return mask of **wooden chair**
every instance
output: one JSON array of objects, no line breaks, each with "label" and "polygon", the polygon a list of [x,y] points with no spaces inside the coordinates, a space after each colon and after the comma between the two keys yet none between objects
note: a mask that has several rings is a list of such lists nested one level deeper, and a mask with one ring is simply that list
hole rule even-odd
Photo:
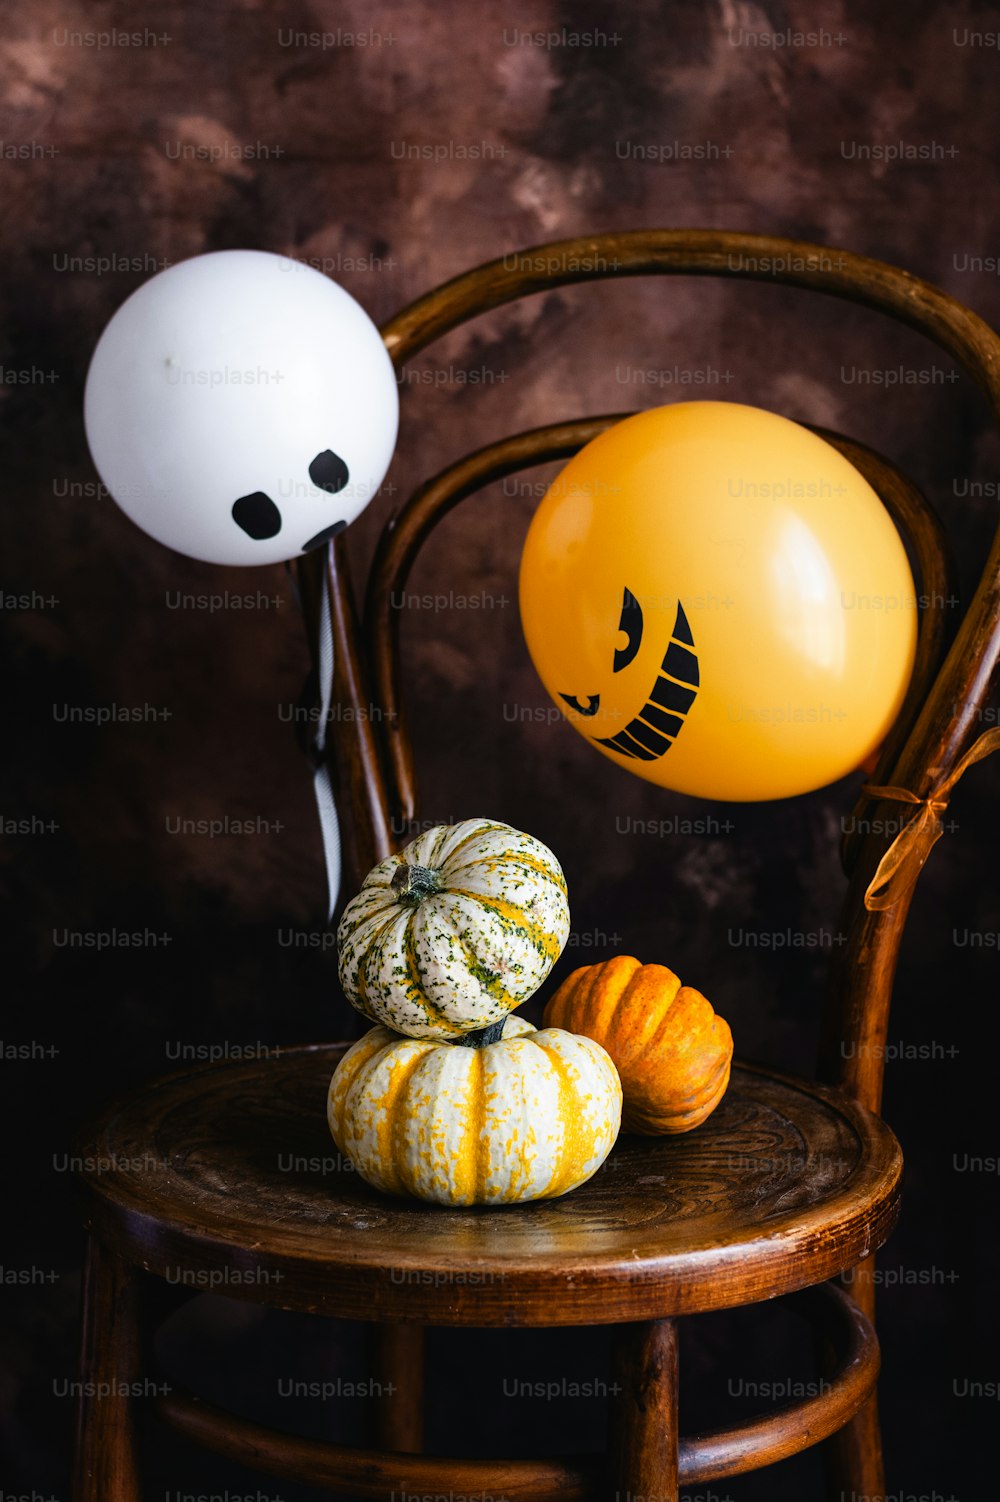
[{"label": "wooden chair", "polygon": [[[392,1201],[367,1188],[347,1165],[336,1175],[279,1172],[278,1157],[330,1156],[324,1109],[326,1083],[346,1044],[289,1049],[277,1057],[197,1069],[159,1081],[105,1111],[84,1136],[87,1261],[75,1502],[134,1502],[140,1495],[133,1395],[145,1374],[143,1304],[165,1278],[277,1307],[374,1323],[380,1372],[398,1391],[380,1410],[378,1449],[355,1448],[277,1433],[176,1390],[149,1400],[173,1429],[228,1457],[341,1493],[387,1498],[393,1491],[489,1493],[510,1498],[676,1497],[678,1485],[714,1481],[767,1465],[832,1436],[831,1493],[881,1498],[884,1480],[874,1392],[879,1362],[869,1267],[897,1217],[902,1156],[879,1111],[890,993],[913,881],[935,836],[935,818],[960,772],[1000,658],[1000,537],[972,602],[950,644],[942,605],[952,589],[942,528],[921,495],[883,459],[850,440],[826,434],[870,478],[913,548],[925,597],[913,685],[857,813],[883,815],[843,843],[846,889],[820,1063],[821,1085],[742,1065],[720,1109],[692,1135],[666,1140],[623,1138],[598,1176],[565,1200],[498,1210],[451,1210]],[[421,487],[384,530],[370,576],[363,631],[354,612],[343,539],[299,565],[304,608],[315,641],[322,589],[332,603],[335,702],[383,707],[384,719],[342,720],[331,743],[351,891],[416,811],[413,770],[395,663],[400,613],[389,605],[437,520],[483,485],[530,465],[570,455],[614,420],[609,417],[540,428],[479,450]],[[657,231],[564,242],[479,268],[431,292],[388,322],[382,334],[397,366],[468,318],[529,293],[580,280],[665,273],[735,275],[784,282],[869,304],[918,328],[955,356],[980,383],[1000,415],[1000,341],[979,319],[939,291],[885,264],[799,242],[720,232]],[[468,1460],[421,1455],[421,1327],[614,1325],[618,1384],[610,1459]],[[834,1366],[818,1394],[735,1428],[688,1438],[677,1435],[677,1317],[796,1293],[830,1345]],[[913,823],[886,858],[886,825],[909,796]],[[849,1295],[836,1280],[861,1264]]]}]

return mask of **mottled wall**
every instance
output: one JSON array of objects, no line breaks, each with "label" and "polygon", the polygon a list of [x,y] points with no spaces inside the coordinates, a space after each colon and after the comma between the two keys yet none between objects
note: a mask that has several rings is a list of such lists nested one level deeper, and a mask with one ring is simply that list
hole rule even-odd
[{"label": "mottled wall", "polygon": [[[4,1039],[56,1047],[58,1054],[2,1064],[20,1210],[5,1217],[2,1263],[48,1281],[0,1287],[7,1489],[64,1497],[71,1406],[52,1387],[71,1372],[80,1245],[68,1176],[53,1169],[81,1116],[110,1093],[163,1070],[177,1044],[287,1042],[339,1034],[348,1024],[328,956],[278,940],[320,924],[323,876],[308,778],[283,715],[307,669],[300,622],[284,571],[211,569],[157,547],[97,493],[81,427],[82,380],[97,333],[124,297],[158,266],[207,250],[248,245],[319,262],[379,320],[441,280],[502,252],[571,234],[646,226],[710,226],[797,235],[885,258],[937,282],[994,323],[1000,318],[996,173],[1000,97],[996,7],[755,5],[360,3],[93,5],[14,0],[4,12],[0,315],[6,530],[2,574],[7,723],[3,818],[30,822],[3,842],[10,949]],[[716,999],[745,1054],[809,1068],[828,947],[767,951],[731,942],[735,930],[830,932],[842,887],[835,847],[851,784],[777,806],[717,809],[646,787],[589,751],[565,724],[510,721],[504,706],[545,706],[520,637],[513,581],[534,497],[495,487],[446,521],[413,578],[419,592],[486,591],[492,609],[414,612],[405,645],[425,818],[486,812],[538,833],[557,849],[570,878],[578,956],[625,950],[666,961]],[[421,357],[403,391],[401,440],[384,495],[351,531],[352,561],[362,575],[378,528],[413,485],[474,445],[547,419],[647,406],[699,390],[824,424],[881,447],[924,486],[949,520],[968,596],[995,520],[1000,451],[981,398],[937,350],[877,316],[770,286],[681,281],[582,287],[529,300],[474,322]],[[890,1490],[977,1498],[987,1471],[990,1405],[958,1394],[966,1380],[995,1379],[994,1180],[956,1165],[998,1152],[989,1051],[981,1035],[997,990],[997,947],[971,947],[1000,931],[994,837],[1000,769],[987,763],[968,777],[917,898],[904,948],[891,1039],[931,1055],[890,1063],[885,1108],[909,1155],[905,1216],[882,1265],[901,1272],[881,1303]],[[600,1372],[604,1338],[562,1335],[552,1343],[498,1334],[477,1406],[468,1399],[469,1343],[438,1339],[437,1392],[498,1448],[593,1443],[601,1406],[498,1402],[495,1374]],[[696,1323],[686,1360],[689,1373],[723,1362],[691,1408],[705,1422],[728,1411],[724,1374],[809,1377],[808,1359],[772,1312]],[[262,1349],[286,1371],[333,1364],[316,1333],[219,1305],[208,1324],[233,1344],[206,1377],[251,1411],[263,1402],[247,1361]],[[161,1443],[151,1491],[239,1490],[307,1497]],[[816,1473],[811,1459],[715,1492],[741,1499],[804,1496]],[[226,816],[267,820],[270,834],[213,839],[169,835],[170,819]],[[99,955],[62,946],[62,931],[164,934],[169,941]],[[175,592],[262,592],[250,611],[174,609]],[[151,706],[139,723],[66,723],[64,706]],[[707,835],[632,833],[633,821],[717,817]],[[858,384],[856,370],[932,371],[927,384],[883,389]],[[525,31],[597,27],[596,44],[535,42]],[[82,32],[149,28],[141,46],[96,46]],[[861,159],[872,143],[923,159]],[[359,1404],[337,1419],[344,1433],[363,1421]],[[663,371],[658,387],[637,382],[635,369]]]}]

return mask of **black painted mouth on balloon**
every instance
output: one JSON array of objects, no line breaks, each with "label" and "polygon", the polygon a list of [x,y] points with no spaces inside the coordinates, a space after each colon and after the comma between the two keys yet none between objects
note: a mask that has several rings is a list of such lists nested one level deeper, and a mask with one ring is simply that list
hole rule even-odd
[{"label": "black painted mouth on balloon", "polygon": [[347,523],[343,520],[339,520],[316,534],[303,545],[302,552],[308,552],[326,543],[346,528]]},{"label": "black painted mouth on balloon", "polygon": [[[658,759],[673,745],[695,700],[700,682],[699,667],[691,629],[682,605],[679,601],[672,635],[662,661],[659,673],[643,707],[615,737],[590,737],[598,744],[629,758],[650,761]],[[626,589],[620,629],[629,637],[627,647],[615,652],[615,671],[631,662],[637,653],[642,633],[642,611],[635,599]],[[597,712],[601,695],[589,695],[584,705],[575,697],[563,694],[562,698],[578,713],[589,716]]]}]

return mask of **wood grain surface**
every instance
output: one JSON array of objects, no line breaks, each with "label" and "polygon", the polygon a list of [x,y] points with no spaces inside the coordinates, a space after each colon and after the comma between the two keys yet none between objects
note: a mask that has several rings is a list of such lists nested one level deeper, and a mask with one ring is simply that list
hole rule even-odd
[{"label": "wood grain surface", "polygon": [[896,1216],[902,1155],[888,1127],[837,1093],[746,1066],[737,1068],[723,1104],[697,1132],[671,1139],[621,1138],[606,1164],[589,1183],[565,1198],[518,1207],[454,1209],[389,1198],[367,1186],[339,1155],[326,1130],[324,1094],[343,1045],[289,1050],[278,1057],[230,1064],[169,1077],[107,1110],[83,1146],[88,1223],[101,1237],[153,1272],[207,1288],[215,1272],[218,1291],[275,1305],[359,1319],[481,1325],[560,1325],[632,1321],[747,1303],[824,1280],[857,1262],[884,1241]]}]

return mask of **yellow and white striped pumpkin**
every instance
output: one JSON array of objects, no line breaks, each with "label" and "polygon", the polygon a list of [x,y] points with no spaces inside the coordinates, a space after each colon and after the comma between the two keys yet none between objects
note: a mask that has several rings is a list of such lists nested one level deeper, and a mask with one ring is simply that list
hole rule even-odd
[{"label": "yellow and white striped pumpkin", "polygon": [[451,1205],[500,1204],[561,1196],[588,1180],[604,1162],[620,1131],[622,1095],[618,1074],[607,1052],[593,1040],[556,1029],[537,1031],[521,1018],[507,1017],[500,1040],[481,1047],[405,1038],[383,1027],[375,1027],[349,1049],[330,1080],[327,1119],[336,1144],[368,1182],[382,1191]]},{"label": "yellow and white striped pumpkin", "polygon": [[412,1038],[445,1039],[494,1025],[539,988],[563,950],[569,933],[569,910],[564,875],[553,853],[541,842],[494,820],[470,819],[456,825],[434,827],[371,870],[359,893],[346,907],[338,931],[340,982],[351,1005],[371,1019]]}]

